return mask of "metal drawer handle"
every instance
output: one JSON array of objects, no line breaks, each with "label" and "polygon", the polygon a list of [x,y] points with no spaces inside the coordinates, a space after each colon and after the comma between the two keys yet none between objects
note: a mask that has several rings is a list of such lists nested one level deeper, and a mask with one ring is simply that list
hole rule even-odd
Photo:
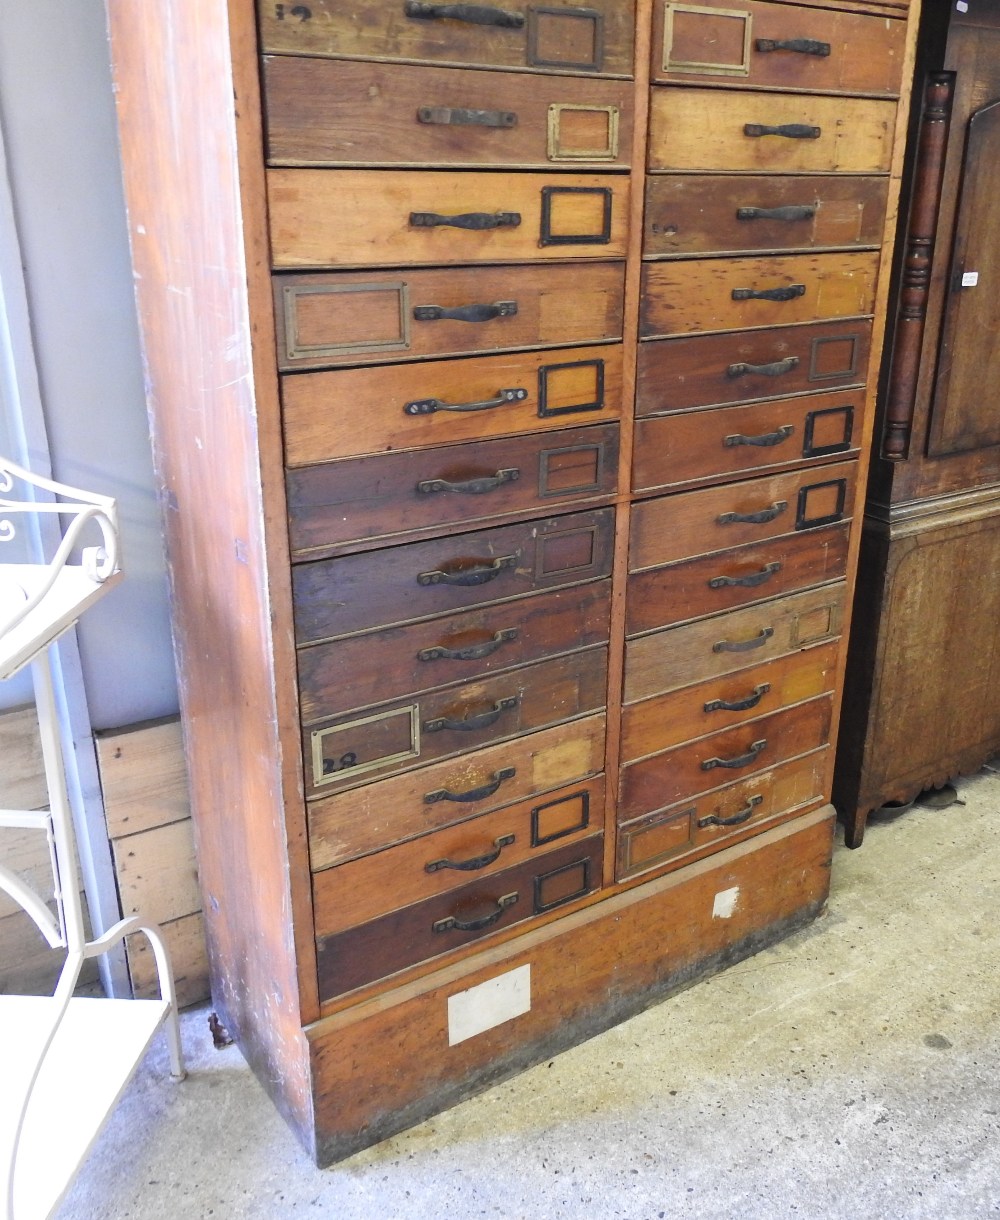
[{"label": "metal drawer handle", "polygon": [[517,559],[517,555],[507,555],[486,564],[478,564],[454,571],[436,570],[418,574],[417,583],[422,586],[428,586],[442,584],[452,586],[475,586],[484,584],[496,578],[504,571],[514,566]]},{"label": "metal drawer handle", "polygon": [[784,124],[773,126],[755,123],[746,123],[744,127],[744,133],[747,137],[756,138],[773,135],[793,139],[818,139],[821,134],[821,127],[804,124]]},{"label": "metal drawer handle", "polygon": [[507,834],[494,839],[494,849],[480,856],[462,861],[456,861],[448,859],[441,859],[425,863],[425,872],[432,873],[445,869],[461,871],[477,871],[495,862],[500,856],[504,847],[513,844],[515,840],[515,834]]},{"label": "metal drawer handle", "polygon": [[423,663],[442,659],[467,661],[482,659],[497,651],[503,643],[517,639],[519,633],[517,628],[498,630],[492,638],[476,645],[455,649],[440,645],[426,648],[417,652],[417,659]]},{"label": "metal drawer handle", "polygon": [[708,586],[713,589],[736,587],[756,587],[764,583],[780,570],[782,566],[780,562],[771,562],[759,571],[745,576],[735,577],[724,575],[715,577],[708,580]]},{"label": "metal drawer handle", "polygon": [[795,221],[811,219],[816,215],[817,207],[810,205],[787,205],[771,208],[763,208],[751,206],[739,207],[736,213],[737,220],[752,220],[759,219],[766,220]]},{"label": "metal drawer handle", "polygon": [[734,701],[729,701],[718,699],[706,702],[703,709],[706,714],[716,711],[726,711],[730,712],[748,710],[758,705],[765,694],[769,692],[771,688],[769,683],[762,683],[755,687],[752,694],[740,700]]},{"label": "metal drawer handle", "polygon": [[523,14],[493,7],[465,4],[437,4],[425,3],[420,0],[406,0],[403,7],[404,15],[411,18],[426,19],[450,19],[472,24],[517,29],[524,27],[525,19]]},{"label": "metal drawer handle", "polygon": [[453,802],[466,803],[473,802],[495,794],[504,781],[515,776],[517,770],[511,766],[494,772],[490,780],[479,787],[461,792],[455,792],[448,789],[439,789],[424,795],[424,803],[431,804],[444,800]]},{"label": "metal drawer handle", "polygon": [[757,365],[744,362],[735,363],[728,366],[727,374],[731,379],[751,374],[775,377],[784,375],[796,368],[800,362],[798,357],[791,356],[775,362]]},{"label": "metal drawer handle", "polygon": [[767,523],[773,521],[787,509],[787,501],[779,501],[772,504],[769,508],[752,513],[727,512],[717,517],[717,524],[724,525],[735,523],[746,524],[752,524]]},{"label": "metal drawer handle", "polygon": [[511,696],[495,701],[492,707],[486,711],[458,719],[443,717],[428,720],[422,726],[424,731],[430,733],[441,731],[476,731],[490,726],[496,722],[505,711],[517,707],[520,696]]},{"label": "metal drawer handle", "polygon": [[804,295],[807,287],[803,284],[793,284],[770,289],[760,290],[749,288],[740,288],[732,290],[731,296],[734,301],[749,300],[763,300],[779,302],[783,302],[795,299]]},{"label": "metal drawer handle", "polygon": [[449,412],[472,412],[492,409],[512,403],[524,401],[528,395],[527,389],[521,388],[500,389],[494,398],[485,400],[454,404],[448,403],[436,398],[410,401],[404,405],[404,413],[411,416],[429,415],[438,411]]},{"label": "metal drawer handle", "polygon": [[436,933],[441,933],[453,930],[466,932],[482,930],[498,922],[506,910],[518,902],[518,893],[514,892],[503,896],[496,901],[496,910],[487,915],[474,920],[462,921],[452,915],[433,923],[432,930]]},{"label": "metal drawer handle", "polygon": [[831,50],[831,44],[817,40],[809,39],[797,39],[779,40],[764,38],[758,38],[755,42],[755,48],[758,52],[767,53],[777,51],[787,51],[795,53],[824,57],[830,56]]},{"label": "metal drawer handle", "polygon": [[722,818],[714,814],[698,820],[698,828],[705,828],[711,826],[721,826],[725,827],[738,825],[748,820],[752,816],[754,809],[762,802],[763,798],[760,794],[750,797],[746,806],[735,814],[727,818]]},{"label": "metal drawer handle", "polygon": [[489,304],[485,303],[477,303],[455,307],[441,307],[436,305],[416,306],[411,313],[415,321],[424,321],[453,320],[472,323],[479,323],[502,317],[510,317],[518,315],[517,301],[503,301]]},{"label": "metal drawer handle", "polygon": [[442,479],[432,479],[420,481],[416,485],[416,492],[424,494],[431,494],[444,492],[475,495],[488,493],[504,485],[518,480],[521,472],[517,467],[498,470],[493,476],[484,476],[458,482],[452,482]]},{"label": "metal drawer handle", "polygon": [[710,758],[701,762],[701,770],[708,771],[717,768],[736,769],[744,767],[754,762],[767,745],[766,739],[762,739],[752,743],[745,754],[729,759],[724,759],[717,757]]},{"label": "metal drawer handle", "polygon": [[475,231],[483,231],[518,227],[521,223],[521,214],[514,212],[498,212],[494,213],[476,212],[453,215],[444,215],[432,212],[410,212],[409,223],[412,227],[450,227]]},{"label": "metal drawer handle", "polygon": [[783,425],[774,432],[753,436],[749,436],[741,434],[734,434],[726,436],[723,440],[724,447],[748,446],[767,447],[777,446],[794,434],[794,425]]},{"label": "metal drawer handle", "polygon": [[472,125],[490,128],[511,128],[517,125],[518,117],[516,112],[445,107],[420,106],[417,111],[417,121],[422,124],[433,125]]},{"label": "metal drawer handle", "polygon": [[774,628],[764,627],[757,636],[745,641],[733,641],[725,640],[715,643],[712,648],[713,653],[730,652],[744,652],[753,650],[762,646],[774,633]]}]

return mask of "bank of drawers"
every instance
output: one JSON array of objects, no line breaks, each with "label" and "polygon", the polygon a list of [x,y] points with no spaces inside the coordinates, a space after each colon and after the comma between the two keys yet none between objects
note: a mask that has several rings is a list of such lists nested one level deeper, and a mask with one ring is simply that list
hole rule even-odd
[{"label": "bank of drawers", "polygon": [[631,6],[617,0],[586,7],[562,4],[519,10],[373,2],[351,10],[322,2],[260,6],[269,217],[281,384],[301,718],[321,1000],[329,1000],[585,898],[603,886],[606,702],[623,365],[623,306],[633,114]]}]

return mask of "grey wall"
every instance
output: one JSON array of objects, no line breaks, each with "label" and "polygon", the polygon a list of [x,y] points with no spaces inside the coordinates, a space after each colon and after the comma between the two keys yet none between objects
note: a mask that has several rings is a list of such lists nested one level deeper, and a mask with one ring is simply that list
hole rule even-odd
[{"label": "grey wall", "polygon": [[[143,391],[143,376],[132,290],[103,2],[93,0],[0,0],[0,114],[25,274],[43,404],[55,478],[118,498],[123,525],[123,584],[87,614],[79,628],[86,689],[95,729],[118,727],[177,711],[177,694],[169,632],[167,591]],[[149,0],[151,20],[156,20],[156,0]]]}]

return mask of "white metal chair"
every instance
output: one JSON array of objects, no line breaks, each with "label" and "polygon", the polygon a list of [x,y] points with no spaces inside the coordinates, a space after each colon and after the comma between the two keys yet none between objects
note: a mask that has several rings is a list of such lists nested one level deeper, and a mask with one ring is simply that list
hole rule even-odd
[{"label": "white metal chair", "polygon": [[[28,514],[57,513],[70,519],[55,557],[48,563],[0,563],[0,681],[31,665],[50,808],[46,811],[0,810],[0,828],[34,829],[47,837],[54,881],[55,912],[20,878],[0,864],[0,888],[18,902],[53,949],[66,949],[66,958],[53,996],[0,995],[0,1216],[5,1220],[44,1220],[56,1208],[159,1027],[165,1024],[173,1077],[184,1078],[175,992],[168,953],[157,925],[139,916],[126,917],[100,937],[88,942],[77,878],[76,855],[49,648],[100,597],[119,580],[117,509],[113,499],[83,492],[34,475],[0,457],[0,543],[12,540]],[[109,951],[125,937],[139,931],[149,937],[159,974],[160,1000],[83,998],[73,996],[84,961]],[[81,548],[83,531],[99,527],[102,545]],[[18,483],[23,484],[27,499],[11,498]],[[35,500],[36,488],[61,499]]]}]

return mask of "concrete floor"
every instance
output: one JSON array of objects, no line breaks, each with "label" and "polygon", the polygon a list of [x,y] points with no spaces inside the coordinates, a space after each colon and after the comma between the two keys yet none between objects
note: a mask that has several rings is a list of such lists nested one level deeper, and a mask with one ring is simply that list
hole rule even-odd
[{"label": "concrete floor", "polygon": [[327,1213],[341,1220],[405,1217],[605,1218],[760,1217],[968,1220],[1000,1214],[1000,775],[988,769],[958,784],[960,802],[942,810],[919,806],[888,824],[871,824],[861,850],[837,849],[829,911],[805,931],[595,1039],[402,1135],[322,1173],[309,1163],[234,1049],[212,1050],[203,1008],[183,1018],[190,1077],[181,1086],[170,1083],[162,1045],[151,1052],[58,1215],[60,1220],[187,1220],[191,1218],[270,1220]]}]

